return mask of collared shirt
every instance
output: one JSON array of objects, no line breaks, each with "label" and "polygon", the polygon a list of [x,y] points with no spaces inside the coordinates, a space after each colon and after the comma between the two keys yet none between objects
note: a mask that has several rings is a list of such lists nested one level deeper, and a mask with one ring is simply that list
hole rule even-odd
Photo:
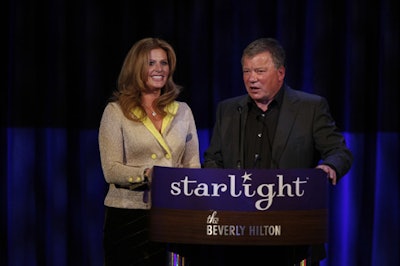
[{"label": "collared shirt", "polygon": [[244,168],[270,168],[272,151],[272,145],[274,138],[281,105],[283,97],[283,90],[281,89],[275,97],[273,101],[269,104],[266,112],[264,112],[259,108],[257,106],[254,101],[250,99],[248,103],[248,115],[245,126],[244,149]]}]

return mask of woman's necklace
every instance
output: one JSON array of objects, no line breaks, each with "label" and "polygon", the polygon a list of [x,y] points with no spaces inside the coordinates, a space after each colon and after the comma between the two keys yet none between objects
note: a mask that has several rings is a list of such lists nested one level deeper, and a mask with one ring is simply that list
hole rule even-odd
[{"label": "woman's necklace", "polygon": [[155,117],[157,116],[157,113],[149,107],[144,105],[143,106],[147,109],[148,109],[152,116]]}]

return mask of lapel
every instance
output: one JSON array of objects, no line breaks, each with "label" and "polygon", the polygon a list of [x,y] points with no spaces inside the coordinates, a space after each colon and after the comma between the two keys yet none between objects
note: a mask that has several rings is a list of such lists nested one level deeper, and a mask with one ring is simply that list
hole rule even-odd
[{"label": "lapel", "polygon": [[[171,124],[173,119],[177,112],[179,107],[178,101],[174,101],[166,106],[165,109],[167,111],[167,115],[163,118],[161,133],[156,129],[154,125],[148,117],[146,117],[141,121],[144,125],[151,133],[172,159],[172,153],[162,134],[160,134],[165,132],[167,127]],[[138,117],[139,117],[141,111],[142,110],[137,107],[131,112]]]},{"label": "lapel", "polygon": [[272,150],[272,163],[271,168],[275,168],[279,167],[279,162],[286,145],[289,137],[292,132],[293,127],[299,108],[300,101],[299,101],[295,91],[285,86],[284,88],[285,90],[277,126],[274,140]]}]

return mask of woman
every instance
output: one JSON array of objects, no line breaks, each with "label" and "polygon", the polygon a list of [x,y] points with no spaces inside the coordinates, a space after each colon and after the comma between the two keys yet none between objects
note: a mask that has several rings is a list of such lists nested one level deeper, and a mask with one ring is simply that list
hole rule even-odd
[{"label": "woman", "polygon": [[167,253],[163,244],[149,241],[148,234],[148,216],[151,205],[151,193],[147,184],[151,183],[153,166],[200,168],[199,145],[195,122],[191,109],[186,103],[175,101],[180,92],[180,87],[173,82],[173,75],[176,65],[176,55],[170,44],[163,40],[155,38],[145,38],[135,43],[126,56],[118,78],[118,88],[104,110],[99,129],[99,146],[102,167],[105,179],[109,186],[105,201],[104,245],[105,265],[167,265]]}]

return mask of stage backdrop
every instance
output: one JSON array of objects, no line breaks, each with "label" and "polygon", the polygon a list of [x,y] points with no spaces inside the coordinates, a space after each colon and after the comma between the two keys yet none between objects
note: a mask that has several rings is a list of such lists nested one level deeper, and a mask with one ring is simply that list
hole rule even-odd
[{"label": "stage backdrop", "polygon": [[0,100],[1,116],[0,265],[102,265],[102,248],[103,202],[107,187],[101,171],[97,139],[99,123],[104,106],[115,85],[124,57],[135,41],[150,36],[165,38],[175,47],[178,59],[175,81],[185,87],[179,99],[187,102],[192,108],[197,123],[202,153],[208,145],[217,103],[223,99],[245,93],[242,81],[240,59],[243,48],[254,39],[261,37],[276,37],[287,50],[287,83],[294,89],[316,93],[328,99],[332,113],[356,159],[350,171],[335,187],[330,187],[330,221],[328,255],[322,265],[399,265],[400,236],[399,179],[399,96],[400,42],[398,2],[394,0],[369,1],[269,0],[200,0],[126,1],[6,0],[2,5],[4,62]]}]

